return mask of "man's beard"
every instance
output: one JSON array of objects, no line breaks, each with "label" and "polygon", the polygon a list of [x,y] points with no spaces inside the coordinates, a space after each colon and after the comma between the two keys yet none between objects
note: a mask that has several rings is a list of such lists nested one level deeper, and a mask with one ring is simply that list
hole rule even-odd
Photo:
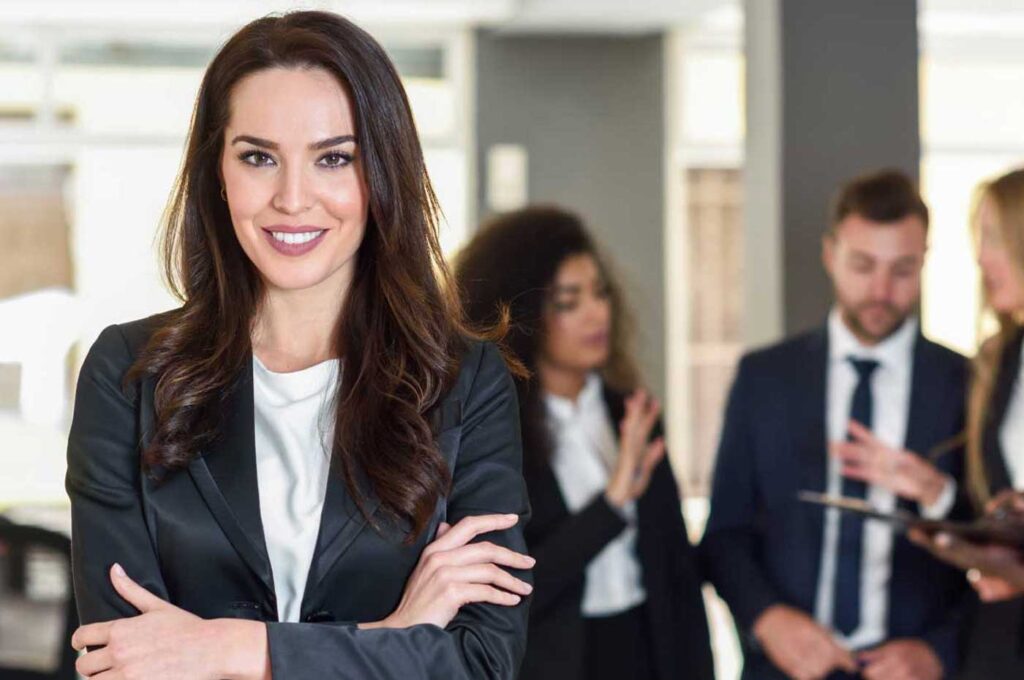
[{"label": "man's beard", "polygon": [[[901,328],[903,324],[910,315],[910,311],[902,310],[889,303],[870,302],[854,307],[843,306],[842,311],[842,316],[848,327],[858,338],[867,339],[874,343],[879,343],[891,336]],[[876,307],[883,307],[893,321],[881,334],[870,331],[861,321],[861,315],[864,310]]]}]

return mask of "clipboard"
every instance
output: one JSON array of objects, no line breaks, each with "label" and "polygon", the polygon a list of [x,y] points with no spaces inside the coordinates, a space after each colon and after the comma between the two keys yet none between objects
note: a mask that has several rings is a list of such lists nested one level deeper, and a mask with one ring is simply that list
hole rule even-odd
[{"label": "clipboard", "polygon": [[898,509],[892,512],[880,511],[865,500],[824,494],[810,491],[799,491],[797,497],[800,501],[853,513],[864,517],[889,523],[895,530],[902,531],[917,529],[929,534],[942,532],[956,536],[972,543],[1001,545],[1024,551],[1024,516],[1013,515],[989,516],[969,522],[941,520],[929,520],[907,511]]}]

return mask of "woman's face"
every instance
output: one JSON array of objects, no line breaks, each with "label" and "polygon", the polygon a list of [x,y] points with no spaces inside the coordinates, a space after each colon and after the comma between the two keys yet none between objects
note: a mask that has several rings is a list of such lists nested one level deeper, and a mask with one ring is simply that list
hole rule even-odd
[{"label": "woman's face", "polygon": [[270,290],[293,290],[324,287],[344,293],[351,281],[367,221],[368,192],[362,172],[350,97],[336,79],[324,69],[272,68],[252,73],[238,82],[232,92],[220,168],[236,238]]},{"label": "woman's face", "polygon": [[979,207],[979,235],[977,253],[977,259],[982,272],[985,293],[988,303],[996,312],[1009,314],[1024,311],[1024,276],[1005,245],[999,220],[999,213],[991,197],[985,197]]},{"label": "woman's face", "polygon": [[590,254],[577,254],[564,259],[557,272],[544,311],[544,340],[541,354],[544,361],[556,368],[584,372],[599,368],[607,362],[610,350],[612,311],[606,283],[595,259]]}]

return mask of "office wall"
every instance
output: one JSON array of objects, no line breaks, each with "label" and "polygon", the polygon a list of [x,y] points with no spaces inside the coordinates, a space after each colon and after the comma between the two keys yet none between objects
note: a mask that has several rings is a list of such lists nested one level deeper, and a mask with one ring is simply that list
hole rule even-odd
[{"label": "office wall", "polygon": [[665,392],[663,224],[664,220],[663,149],[665,137],[663,115],[663,36],[522,36],[480,31],[476,37],[476,102],[479,217],[487,216],[487,151],[495,144],[520,144],[528,154],[527,197],[530,202],[554,202],[580,212],[612,258],[623,281],[637,320],[642,368],[651,387],[662,396]]}]

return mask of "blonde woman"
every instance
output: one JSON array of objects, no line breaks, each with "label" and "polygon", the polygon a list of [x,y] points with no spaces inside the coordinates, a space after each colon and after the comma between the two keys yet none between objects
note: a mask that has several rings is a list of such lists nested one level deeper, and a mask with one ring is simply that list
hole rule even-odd
[{"label": "blonde woman", "polygon": [[[1024,516],[1024,448],[1024,363],[1022,359],[1024,340],[1024,169],[1018,169],[979,186],[973,223],[976,235],[978,264],[981,270],[985,305],[999,320],[999,330],[984,342],[975,361],[975,374],[970,393],[967,433],[968,469],[972,493],[990,512],[1001,511]],[[917,535],[917,541],[932,549],[935,554],[966,569],[982,601],[974,625],[965,678],[1020,678],[1024,674],[1024,554],[992,546],[973,546],[941,535],[932,541]]]}]

